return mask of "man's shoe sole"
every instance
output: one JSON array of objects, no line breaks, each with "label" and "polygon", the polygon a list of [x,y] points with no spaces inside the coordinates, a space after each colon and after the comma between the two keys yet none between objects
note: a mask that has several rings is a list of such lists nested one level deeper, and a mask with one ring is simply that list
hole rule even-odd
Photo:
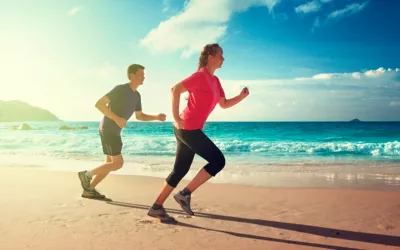
[{"label": "man's shoe sole", "polygon": [[89,196],[81,195],[82,198],[97,200],[106,201],[112,201],[112,199],[105,197],[97,197]]}]

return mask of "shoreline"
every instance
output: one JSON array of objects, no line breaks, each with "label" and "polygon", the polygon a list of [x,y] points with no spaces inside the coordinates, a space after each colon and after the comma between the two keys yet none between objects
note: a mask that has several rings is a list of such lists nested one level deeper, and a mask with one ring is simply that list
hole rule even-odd
[{"label": "shoreline", "polygon": [[[342,188],[400,190],[400,170],[396,164],[385,164],[362,168],[358,165],[338,165],[320,164],[316,163],[307,165],[291,166],[290,167],[283,165],[278,167],[274,166],[250,166],[242,167],[241,165],[227,166],[215,177],[210,180],[211,183],[226,183],[271,188],[269,187],[282,188],[288,187],[297,188]],[[91,169],[103,163],[101,160],[82,160],[62,159],[43,157],[32,157],[28,159],[30,161],[21,160],[20,156],[16,155],[15,157],[0,158],[1,162],[0,169],[6,168],[13,169],[32,169],[56,172],[72,172],[76,173],[83,170]],[[124,166],[119,170],[110,174],[120,176],[146,176],[164,179],[169,175],[173,165],[173,158],[161,160],[154,157],[147,157],[145,158],[140,158],[135,162],[125,162]],[[190,180],[203,166],[205,161],[201,159],[195,159],[191,168],[184,180]]]}]

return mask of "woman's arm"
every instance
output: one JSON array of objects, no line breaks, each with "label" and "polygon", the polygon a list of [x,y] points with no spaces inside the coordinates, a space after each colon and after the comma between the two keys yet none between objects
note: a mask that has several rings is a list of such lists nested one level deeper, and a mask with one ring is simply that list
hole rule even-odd
[{"label": "woman's arm", "polygon": [[187,91],[187,90],[183,85],[182,83],[178,83],[171,89],[172,107],[173,118],[178,126],[178,128],[183,128],[183,121],[180,117],[179,114],[180,98],[181,94]]},{"label": "woman's arm", "polygon": [[247,97],[249,94],[249,92],[247,88],[243,88],[241,92],[238,96],[228,99],[224,98],[226,97],[221,97],[219,101],[219,106],[220,104],[221,108],[226,109],[231,107],[237,104]]}]

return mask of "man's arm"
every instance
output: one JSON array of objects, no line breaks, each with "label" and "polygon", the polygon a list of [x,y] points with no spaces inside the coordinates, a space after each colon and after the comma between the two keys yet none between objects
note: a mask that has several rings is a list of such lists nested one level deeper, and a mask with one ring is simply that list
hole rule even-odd
[{"label": "man's arm", "polygon": [[164,114],[154,115],[150,115],[146,114],[141,111],[135,111],[135,115],[137,120],[144,121],[153,121],[158,120],[162,121],[165,120],[165,116]]},{"label": "man's arm", "polygon": [[107,106],[110,102],[109,98],[106,96],[104,96],[98,100],[95,105],[96,108],[107,117],[115,121],[115,120],[119,118],[119,117],[114,114]]}]

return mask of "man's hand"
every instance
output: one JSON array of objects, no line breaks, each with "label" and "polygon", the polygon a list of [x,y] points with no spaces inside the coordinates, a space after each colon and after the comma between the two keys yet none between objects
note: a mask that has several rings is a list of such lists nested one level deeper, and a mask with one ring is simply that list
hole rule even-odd
[{"label": "man's hand", "polygon": [[249,91],[247,87],[243,88],[240,94],[241,99],[244,99],[249,95]]},{"label": "man's hand", "polygon": [[161,113],[157,115],[157,120],[161,121],[165,121],[166,119],[166,115],[162,113]]},{"label": "man's hand", "polygon": [[122,129],[122,128],[126,127],[127,121],[123,118],[119,117],[114,120],[118,126]]}]

